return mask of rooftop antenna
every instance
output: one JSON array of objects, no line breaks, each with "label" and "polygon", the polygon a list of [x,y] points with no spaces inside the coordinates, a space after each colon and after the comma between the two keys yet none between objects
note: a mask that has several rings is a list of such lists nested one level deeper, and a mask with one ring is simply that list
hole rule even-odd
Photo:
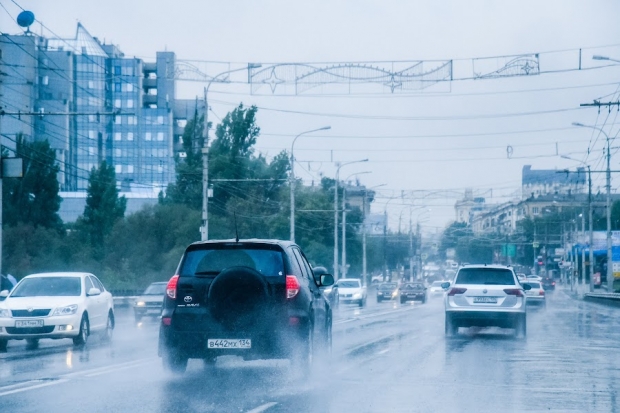
[{"label": "rooftop antenna", "polygon": [[236,215],[236,209],[234,212],[233,210],[234,216],[235,232],[236,240],[237,244],[239,242],[239,238],[238,231]]}]

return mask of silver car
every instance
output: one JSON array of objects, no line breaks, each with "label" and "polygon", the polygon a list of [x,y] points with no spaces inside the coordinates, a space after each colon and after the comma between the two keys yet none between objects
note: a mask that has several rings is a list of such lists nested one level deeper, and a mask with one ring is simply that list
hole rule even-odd
[{"label": "silver car", "polygon": [[485,327],[494,326],[504,328],[514,328],[516,336],[525,337],[526,333],[526,299],[524,290],[530,290],[530,285],[520,285],[512,268],[498,265],[471,265],[460,268],[452,285],[444,283],[444,288],[449,289],[445,295],[444,301],[445,307],[445,332],[447,336],[457,335],[459,327],[469,327],[474,326]]},{"label": "silver car", "polygon": [[140,322],[143,316],[159,316],[161,313],[167,282],[154,282],[147,287],[145,291],[141,295],[137,297],[134,303],[134,313],[136,322]]}]

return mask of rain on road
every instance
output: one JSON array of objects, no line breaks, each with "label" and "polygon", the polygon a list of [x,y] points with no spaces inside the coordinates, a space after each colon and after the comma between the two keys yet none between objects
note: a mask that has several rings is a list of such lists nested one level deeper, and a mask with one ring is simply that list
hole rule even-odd
[{"label": "rain on road", "polygon": [[528,308],[528,337],[524,340],[515,339],[508,330],[464,330],[454,339],[445,339],[443,305],[439,296],[423,304],[375,303],[371,290],[367,308],[343,306],[335,313],[333,358],[321,357],[312,375],[306,378],[289,369],[285,361],[238,362],[234,359],[220,359],[215,369],[205,370],[200,360],[191,360],[186,375],[178,377],[164,372],[157,354],[157,320],[148,320],[136,325],[128,311],[119,310],[117,327],[112,345],[106,345],[93,338],[84,349],[75,349],[69,340],[54,341],[42,340],[38,349],[28,350],[23,342],[11,342],[7,353],[0,355],[0,403],[3,411],[20,412],[216,412],[445,412],[521,411],[620,412],[617,381],[620,377],[620,360],[612,355],[620,339],[620,324],[616,309],[578,301],[560,289],[548,295],[547,309]]}]

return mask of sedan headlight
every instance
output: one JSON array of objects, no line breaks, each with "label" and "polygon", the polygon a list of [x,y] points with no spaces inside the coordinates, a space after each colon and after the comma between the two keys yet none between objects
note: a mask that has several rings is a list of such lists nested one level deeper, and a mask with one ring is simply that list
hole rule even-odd
[{"label": "sedan headlight", "polygon": [[68,305],[70,306],[56,308],[53,313],[52,316],[72,315],[77,312],[78,307],[77,303],[73,305]]},{"label": "sedan headlight", "polygon": [[11,318],[12,314],[11,314],[10,310],[6,309],[0,309],[0,318]]},{"label": "sedan headlight", "polygon": [[354,293],[353,296],[354,299],[358,299],[362,298],[362,294],[360,293]]},{"label": "sedan headlight", "polygon": [[140,307],[145,306],[145,302],[143,301],[137,301],[136,304],[136,306]]}]

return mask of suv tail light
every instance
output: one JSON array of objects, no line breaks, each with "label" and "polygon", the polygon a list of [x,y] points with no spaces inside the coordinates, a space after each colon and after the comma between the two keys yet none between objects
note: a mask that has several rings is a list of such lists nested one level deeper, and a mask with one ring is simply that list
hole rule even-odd
[{"label": "suv tail light", "polygon": [[174,275],[169,281],[166,288],[166,294],[169,298],[174,299],[176,299],[177,284],[178,282],[179,275]]},{"label": "suv tail light", "polygon": [[293,298],[299,293],[300,287],[299,281],[295,275],[287,275],[286,278],[286,297],[287,299],[291,299]]},{"label": "suv tail light", "polygon": [[540,290],[539,295],[545,295],[545,294],[544,290]]},{"label": "suv tail light", "polygon": [[509,295],[513,295],[517,297],[524,297],[523,293],[521,289],[504,289],[505,294]]},{"label": "suv tail light", "polygon": [[448,293],[448,296],[453,296],[457,294],[462,294],[466,292],[468,290],[465,288],[459,288],[453,287],[453,289],[452,287]]}]

